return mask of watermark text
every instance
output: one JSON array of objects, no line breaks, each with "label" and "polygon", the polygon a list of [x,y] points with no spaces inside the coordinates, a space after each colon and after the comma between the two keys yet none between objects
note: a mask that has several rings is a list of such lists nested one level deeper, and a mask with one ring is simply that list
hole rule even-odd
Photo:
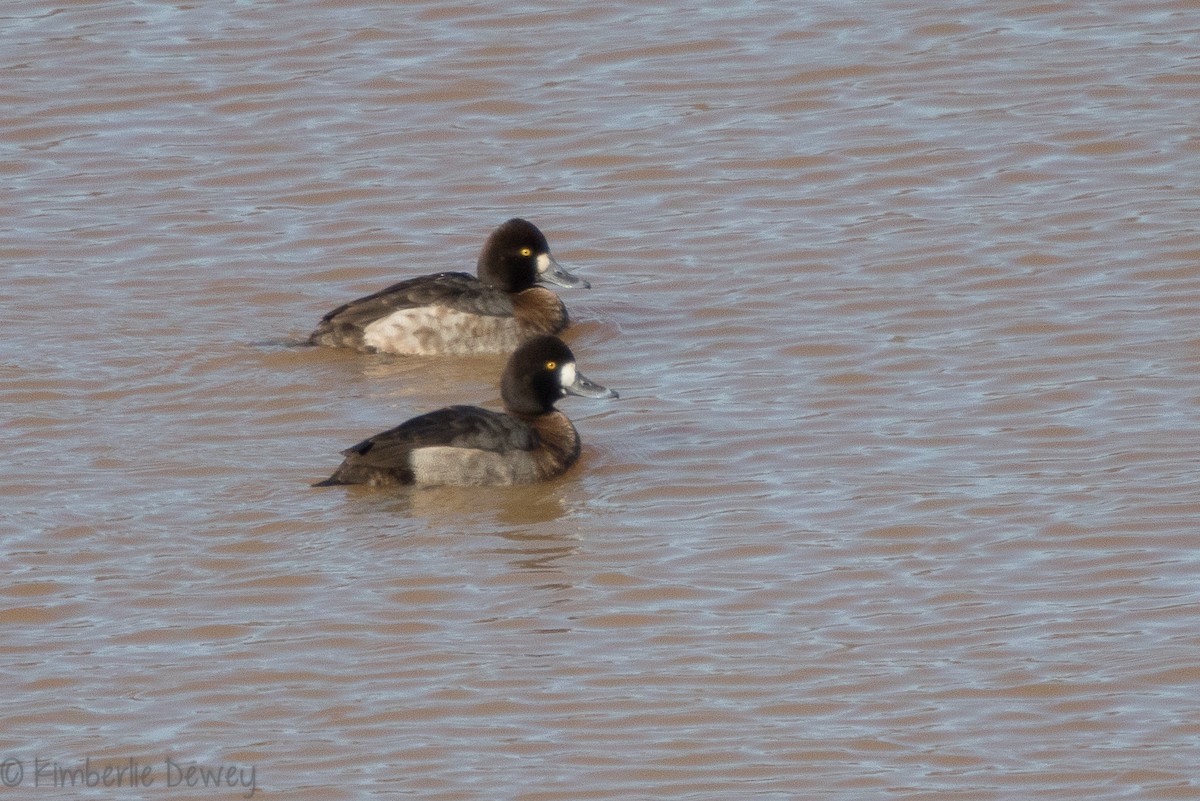
[{"label": "watermark text", "polygon": [[226,764],[205,764],[194,761],[167,759],[157,762],[129,758],[125,760],[93,760],[90,756],[79,760],[55,760],[37,756],[30,761],[12,757],[0,759],[0,787],[63,788],[102,788],[117,789],[168,788],[210,789],[214,792],[233,789],[241,790],[242,798],[252,798],[258,790],[256,765]]}]

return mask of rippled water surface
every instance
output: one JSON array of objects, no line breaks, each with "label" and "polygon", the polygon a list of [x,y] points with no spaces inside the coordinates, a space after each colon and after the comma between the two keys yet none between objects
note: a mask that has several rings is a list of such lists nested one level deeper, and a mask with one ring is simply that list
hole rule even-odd
[{"label": "rippled water surface", "polygon": [[[1191,3],[769,3],[744,0],[688,10],[675,5],[303,2],[9,4],[0,14],[0,99],[0,390],[4,411],[0,501],[0,781],[55,797],[74,769],[139,763],[153,783],[96,793],[134,797],[242,797],[250,789],[282,798],[563,799],[1176,799],[1200,797],[1200,558],[1200,391],[1200,142],[1196,130],[1200,26]],[[497,404],[501,358],[408,360],[296,346],[326,310],[405,276],[471,266],[490,228],[518,214],[540,224],[560,261],[595,288],[562,293],[577,323],[567,337],[588,376],[622,392],[620,401],[564,400],[585,442],[582,461],[563,478],[532,488],[396,491],[309,487],[336,467],[340,449],[415,414],[452,403]],[[238,767],[219,788],[187,785],[184,769]]]}]

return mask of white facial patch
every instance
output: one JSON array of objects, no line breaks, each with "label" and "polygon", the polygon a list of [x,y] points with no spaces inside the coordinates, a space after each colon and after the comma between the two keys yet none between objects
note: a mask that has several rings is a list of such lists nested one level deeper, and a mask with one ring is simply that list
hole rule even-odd
[{"label": "white facial patch", "polygon": [[560,383],[564,388],[573,384],[576,379],[576,365],[572,362],[565,362],[562,366],[560,374]]},{"label": "white facial patch", "polygon": [[549,253],[544,253],[537,256],[536,261],[536,266],[538,273],[544,273],[549,269],[551,262]]}]

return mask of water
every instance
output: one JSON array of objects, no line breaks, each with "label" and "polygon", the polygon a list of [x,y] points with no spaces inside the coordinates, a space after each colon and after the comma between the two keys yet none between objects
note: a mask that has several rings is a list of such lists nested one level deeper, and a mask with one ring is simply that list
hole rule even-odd
[{"label": "water", "polygon": [[[97,793],[239,798],[250,790],[296,798],[526,799],[633,798],[1179,799],[1200,797],[1196,524],[1200,275],[1195,26],[1186,3],[883,5],[733,3],[706,9],[632,3],[535,5],[164,4],[103,2],[13,7],[0,18],[5,119],[0,124],[3,427],[0,760],[0,780],[68,798],[46,766],[147,766],[152,784]],[[399,491],[309,488],[338,464],[338,450],[413,415],[450,403],[496,404],[502,359],[416,360],[295,347],[325,310],[412,274],[470,267],[488,230],[517,214],[543,227],[559,260],[595,288],[562,293],[577,324],[567,336],[588,376],[621,392],[619,402],[563,401],[585,441],[581,462],[563,478],[533,488]],[[222,787],[187,786],[184,769],[239,767]]]}]

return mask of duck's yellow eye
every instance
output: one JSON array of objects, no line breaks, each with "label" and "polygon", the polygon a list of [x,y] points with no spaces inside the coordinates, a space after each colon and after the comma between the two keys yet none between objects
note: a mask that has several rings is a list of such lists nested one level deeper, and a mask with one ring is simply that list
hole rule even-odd
[{"label": "duck's yellow eye", "polygon": [[558,364],[552,360],[545,363],[545,368],[548,370],[555,370]]},{"label": "duck's yellow eye", "polygon": [[532,255],[532,249],[528,248],[523,248],[519,251],[521,256],[528,257]]}]

